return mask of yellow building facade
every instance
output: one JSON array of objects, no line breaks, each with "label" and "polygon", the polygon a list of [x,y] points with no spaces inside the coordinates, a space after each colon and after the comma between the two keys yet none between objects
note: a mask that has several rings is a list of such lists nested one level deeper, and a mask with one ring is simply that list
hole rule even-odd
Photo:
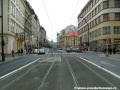
[{"label": "yellow building facade", "polygon": [[78,36],[80,39],[79,44],[80,42],[81,47],[86,47],[88,44],[89,42],[90,49],[94,50],[95,48],[99,48],[97,49],[101,50],[107,46],[105,45],[109,45],[111,47],[116,46],[116,48],[120,48],[120,1],[118,0],[89,0],[89,1],[86,5],[82,10],[78,16]]}]

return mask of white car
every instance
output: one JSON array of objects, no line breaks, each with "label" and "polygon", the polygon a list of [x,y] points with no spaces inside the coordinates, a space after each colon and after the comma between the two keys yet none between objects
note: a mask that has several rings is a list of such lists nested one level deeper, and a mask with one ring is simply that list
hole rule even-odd
[{"label": "white car", "polygon": [[38,50],[38,55],[41,54],[45,54],[45,48],[44,47],[39,49]]}]

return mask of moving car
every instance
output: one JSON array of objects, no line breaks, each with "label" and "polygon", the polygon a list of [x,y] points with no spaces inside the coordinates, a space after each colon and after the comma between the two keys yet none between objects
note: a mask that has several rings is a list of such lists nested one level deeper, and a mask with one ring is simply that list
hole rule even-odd
[{"label": "moving car", "polygon": [[43,47],[39,49],[38,50],[38,55],[41,54],[45,54],[45,48]]}]

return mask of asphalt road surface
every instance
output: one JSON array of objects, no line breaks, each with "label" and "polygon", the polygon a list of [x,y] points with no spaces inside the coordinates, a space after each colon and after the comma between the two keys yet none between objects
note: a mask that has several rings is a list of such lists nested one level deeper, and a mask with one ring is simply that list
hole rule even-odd
[{"label": "asphalt road surface", "polygon": [[57,50],[50,50],[48,54],[42,55],[32,55],[20,58],[11,62],[0,64],[1,75],[0,80],[0,90],[120,90],[120,78],[116,77],[115,75],[111,74],[104,70],[88,62],[81,58],[78,58],[82,56],[82,53],[67,53]]}]

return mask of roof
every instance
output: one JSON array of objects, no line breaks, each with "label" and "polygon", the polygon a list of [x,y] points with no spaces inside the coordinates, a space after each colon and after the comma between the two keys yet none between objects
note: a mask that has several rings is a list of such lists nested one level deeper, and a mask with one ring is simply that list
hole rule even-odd
[{"label": "roof", "polygon": [[78,32],[76,31],[69,31],[69,32],[64,35],[67,36],[73,36],[75,33],[75,36],[78,36]]}]

